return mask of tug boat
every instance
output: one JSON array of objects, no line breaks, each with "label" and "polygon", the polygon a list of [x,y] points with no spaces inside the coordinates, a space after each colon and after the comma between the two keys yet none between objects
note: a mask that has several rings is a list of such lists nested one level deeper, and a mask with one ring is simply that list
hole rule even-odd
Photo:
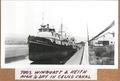
[{"label": "tug boat", "polygon": [[42,27],[37,30],[39,30],[36,36],[33,36],[29,35],[28,38],[29,55],[29,59],[32,61],[36,62],[48,60],[49,61],[53,60],[56,61],[56,60],[60,62],[61,61],[63,61],[70,58],[77,50],[75,40],[74,38],[69,38],[65,35],[64,37],[63,35],[62,26],[63,26],[61,23],[61,29],[60,33],[56,33],[55,29],[54,28],[50,28],[49,24],[45,25],[39,25]]}]

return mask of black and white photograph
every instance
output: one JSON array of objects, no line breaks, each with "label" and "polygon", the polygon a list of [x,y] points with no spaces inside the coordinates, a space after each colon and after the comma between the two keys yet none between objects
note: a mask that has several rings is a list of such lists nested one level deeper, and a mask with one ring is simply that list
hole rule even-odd
[{"label": "black and white photograph", "polygon": [[100,0],[96,1],[94,0],[86,1],[80,0],[71,1],[73,0],[63,1],[59,1],[61,0],[55,1],[54,0],[48,1],[49,0],[42,1],[44,0],[37,1],[39,0],[31,1],[13,1],[15,0],[10,1],[6,0],[1,2],[2,3],[1,8],[1,30],[2,30],[1,34],[2,38],[1,42],[2,42],[1,46],[2,50],[1,57],[1,64],[3,64],[3,67],[19,67],[37,65],[37,66],[44,65],[84,65],[99,66],[103,67],[103,65],[107,65],[116,66],[118,62],[118,51],[117,53],[118,47],[118,2],[115,0],[108,1],[106,0]]}]

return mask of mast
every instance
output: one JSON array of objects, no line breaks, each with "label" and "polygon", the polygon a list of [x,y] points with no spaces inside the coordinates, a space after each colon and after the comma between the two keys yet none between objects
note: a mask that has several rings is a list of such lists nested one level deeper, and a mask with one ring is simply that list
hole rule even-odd
[{"label": "mast", "polygon": [[61,22],[61,36],[62,38],[63,30],[63,24]]},{"label": "mast", "polygon": [[42,29],[46,27],[46,25],[44,25],[44,12],[42,12],[42,24],[40,25]]},{"label": "mast", "polygon": [[44,25],[44,12],[42,12],[42,25]]},{"label": "mast", "polygon": [[61,44],[62,46],[62,42],[63,34],[63,27],[62,18],[61,20],[61,32],[60,30],[61,34]]}]

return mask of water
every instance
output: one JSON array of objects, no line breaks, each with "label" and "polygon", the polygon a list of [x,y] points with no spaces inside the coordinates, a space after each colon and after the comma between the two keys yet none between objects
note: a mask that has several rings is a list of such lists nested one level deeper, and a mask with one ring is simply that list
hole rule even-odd
[{"label": "water", "polygon": [[[30,62],[29,58],[28,57],[28,45],[5,45],[5,63],[9,63],[20,62],[22,61],[24,64],[23,60],[24,61],[26,62],[26,61],[29,62]],[[62,62],[58,60],[54,59],[49,59],[45,60],[47,59],[40,61],[36,62],[32,62],[29,64],[63,64],[71,57],[64,59],[64,61]]]},{"label": "water", "polygon": [[5,58],[9,58],[21,56],[27,56],[28,54],[28,45],[5,45]]}]

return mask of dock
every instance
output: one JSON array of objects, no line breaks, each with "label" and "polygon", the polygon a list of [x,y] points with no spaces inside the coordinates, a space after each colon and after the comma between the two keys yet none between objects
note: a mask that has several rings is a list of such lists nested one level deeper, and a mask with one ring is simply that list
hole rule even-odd
[{"label": "dock", "polygon": [[76,52],[65,64],[66,65],[87,65],[85,64],[89,65],[89,61],[88,48],[88,43],[86,43],[85,46],[81,47],[81,49]]}]

